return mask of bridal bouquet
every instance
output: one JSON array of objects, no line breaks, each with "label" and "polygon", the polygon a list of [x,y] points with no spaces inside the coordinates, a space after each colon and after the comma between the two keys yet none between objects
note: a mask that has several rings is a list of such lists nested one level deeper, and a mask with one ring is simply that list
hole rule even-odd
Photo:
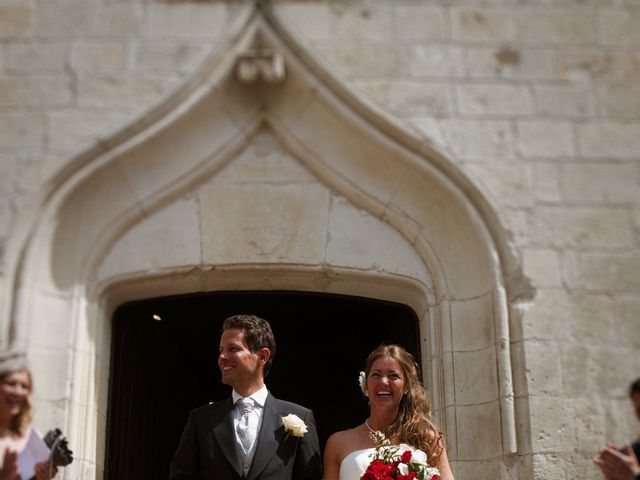
[{"label": "bridal bouquet", "polygon": [[400,453],[400,447],[391,445],[388,440],[382,432],[371,432],[376,443],[375,451],[372,455],[372,460],[360,480],[439,480],[439,473],[438,469],[427,465],[427,461],[426,454],[418,449],[413,453],[410,449]]}]

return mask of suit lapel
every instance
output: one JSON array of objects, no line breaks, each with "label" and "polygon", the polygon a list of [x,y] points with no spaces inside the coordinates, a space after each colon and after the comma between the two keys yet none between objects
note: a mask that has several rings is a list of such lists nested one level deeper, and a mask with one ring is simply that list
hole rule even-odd
[{"label": "suit lapel", "polygon": [[247,476],[247,480],[254,480],[264,469],[269,461],[276,453],[284,435],[284,431],[280,413],[278,407],[278,402],[270,393],[266,400],[263,413],[262,424],[259,435],[257,447],[252,462],[252,464]]},{"label": "suit lapel", "polygon": [[213,435],[223,453],[240,478],[243,474],[240,459],[238,454],[232,416],[233,404],[231,397],[222,401],[215,413],[212,412],[212,422],[214,426],[213,431]]}]

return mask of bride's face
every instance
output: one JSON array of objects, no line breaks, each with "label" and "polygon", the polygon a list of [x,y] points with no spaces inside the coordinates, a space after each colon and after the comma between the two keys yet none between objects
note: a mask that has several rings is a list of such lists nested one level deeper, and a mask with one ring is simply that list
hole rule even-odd
[{"label": "bride's face", "polygon": [[397,408],[405,392],[405,379],[400,365],[398,361],[391,357],[380,357],[373,362],[367,378],[367,392],[372,405]]}]

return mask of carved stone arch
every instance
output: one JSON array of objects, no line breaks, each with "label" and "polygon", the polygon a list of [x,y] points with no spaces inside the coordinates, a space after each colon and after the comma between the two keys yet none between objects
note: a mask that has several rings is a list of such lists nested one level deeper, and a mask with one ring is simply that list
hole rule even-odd
[{"label": "carved stone arch", "polygon": [[[436,414],[449,439],[451,461],[459,468],[482,468],[496,476],[516,478],[504,468],[512,454],[525,450],[528,419],[523,401],[517,420],[512,367],[521,368],[522,360],[510,349],[515,322],[509,319],[510,297],[520,296],[506,285],[526,285],[496,214],[477,188],[438,150],[407,132],[377,108],[354,95],[292,37],[270,9],[262,6],[245,11],[229,29],[226,41],[191,77],[130,123],[72,157],[12,235],[7,256],[13,260],[8,269],[2,330],[12,342],[27,344],[37,365],[47,364],[50,375],[67,381],[46,383],[40,402],[56,407],[51,415],[64,421],[76,444],[78,478],[95,477],[102,470],[110,330],[108,319],[121,302],[154,296],[225,289],[285,289],[354,294],[402,302],[412,307],[420,317],[425,381],[431,386]],[[245,257],[224,256],[220,245],[206,246],[202,208],[219,202],[219,175],[261,137],[275,138],[285,153],[310,174],[304,186],[282,194],[292,204],[312,190],[324,201],[343,202],[351,215],[372,222],[404,256],[397,266],[389,261],[378,270],[353,262],[331,259],[321,252],[283,258],[277,252]],[[173,256],[148,248],[135,234],[137,227],[166,222],[186,212],[195,218],[190,247],[181,252],[178,237],[161,239],[178,254]],[[131,267],[131,251],[145,264]],[[422,263],[419,267],[409,267],[413,255]],[[383,247],[381,239],[372,239],[373,248]],[[295,246],[306,239],[295,237]]]}]

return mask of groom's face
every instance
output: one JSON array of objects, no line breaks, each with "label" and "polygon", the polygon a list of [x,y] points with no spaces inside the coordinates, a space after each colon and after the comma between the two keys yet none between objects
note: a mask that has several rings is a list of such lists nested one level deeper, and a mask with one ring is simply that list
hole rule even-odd
[{"label": "groom's face", "polygon": [[243,387],[262,379],[262,367],[264,363],[261,358],[259,352],[254,353],[249,348],[244,339],[244,330],[232,328],[223,331],[220,342],[219,351],[218,364],[222,374],[222,382],[233,387],[238,391]]}]

